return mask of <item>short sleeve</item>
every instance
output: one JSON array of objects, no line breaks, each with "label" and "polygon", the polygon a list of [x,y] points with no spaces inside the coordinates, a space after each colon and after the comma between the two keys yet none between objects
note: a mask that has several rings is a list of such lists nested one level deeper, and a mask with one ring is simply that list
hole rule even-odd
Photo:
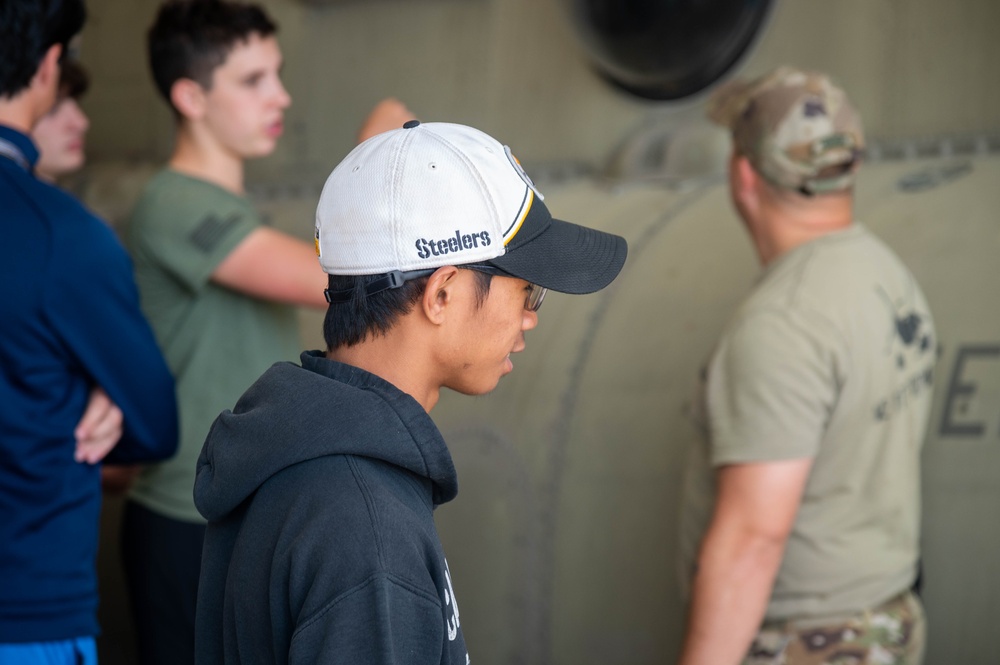
[{"label": "short sleeve", "polygon": [[771,310],[752,315],[736,323],[723,338],[710,364],[708,382],[708,410],[713,465],[814,457],[817,452],[836,400],[838,390],[835,353],[837,345],[834,331],[816,314]]},{"label": "short sleeve", "polygon": [[129,248],[141,263],[154,265],[193,292],[197,292],[208,282],[216,268],[250,233],[261,225],[260,218],[248,201],[213,185],[172,173],[164,173],[150,185],[132,215],[129,230]]}]

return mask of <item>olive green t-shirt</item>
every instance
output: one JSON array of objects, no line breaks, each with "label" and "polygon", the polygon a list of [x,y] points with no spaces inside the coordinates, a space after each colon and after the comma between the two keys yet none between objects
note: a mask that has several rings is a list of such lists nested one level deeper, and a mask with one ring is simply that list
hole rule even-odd
[{"label": "olive green t-shirt", "polygon": [[715,469],[723,465],[809,458],[814,461],[766,611],[768,620],[849,614],[872,607],[909,587],[915,578],[920,532],[920,454],[931,406],[931,382],[937,342],[929,308],[911,273],[883,243],[858,224],[798,247],[769,265],[758,285],[732,318],[710,361],[695,412],[703,414],[705,439],[693,450],[685,479],[681,545],[687,578],[693,573],[698,547],[713,507]]},{"label": "olive green t-shirt", "polygon": [[210,183],[165,168],[148,183],[130,218],[126,240],[133,258],[143,311],[149,320],[176,381],[180,421],[180,447],[174,459],[145,468],[131,492],[131,498],[158,513],[177,520],[205,522],[194,506],[192,494],[197,460],[209,428],[221,411],[232,408],[245,390],[275,361],[297,360],[299,340],[294,307],[256,299],[211,282],[211,274],[236,246],[263,222],[248,200]]}]

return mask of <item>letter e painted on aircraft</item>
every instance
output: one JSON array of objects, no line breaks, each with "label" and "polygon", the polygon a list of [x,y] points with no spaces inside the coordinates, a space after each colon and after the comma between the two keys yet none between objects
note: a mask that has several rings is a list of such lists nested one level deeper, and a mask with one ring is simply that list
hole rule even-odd
[{"label": "letter e painted on aircraft", "polygon": [[968,399],[977,392],[977,384],[967,380],[963,377],[967,362],[972,362],[977,357],[1000,357],[1000,345],[968,345],[959,347],[955,361],[945,400],[940,428],[940,436],[971,437],[982,437],[985,431],[985,425],[980,422],[956,422],[954,418],[955,399],[963,398]]}]

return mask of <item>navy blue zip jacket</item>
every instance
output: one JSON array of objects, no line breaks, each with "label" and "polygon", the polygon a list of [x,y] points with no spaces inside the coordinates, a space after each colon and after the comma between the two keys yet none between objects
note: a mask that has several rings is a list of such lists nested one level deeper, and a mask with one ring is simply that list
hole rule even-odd
[{"label": "navy blue zip jacket", "polygon": [[39,153],[25,134],[0,125],[0,643],[47,641],[97,635],[97,588],[95,562],[101,501],[99,467],[74,461],[75,429],[83,414],[92,388],[100,385],[124,413],[124,435],[107,459],[126,462],[164,459],[177,447],[177,414],[173,380],[141,311],[129,257],[109,227],[84,209],[72,196],[35,178],[31,171]]},{"label": "navy blue zip jacket", "polygon": [[208,520],[197,611],[196,662],[205,665],[245,663],[341,664],[464,664],[469,663],[452,582],[433,520],[433,507],[455,497],[458,483],[451,457],[436,426],[416,401],[377,376],[311,352],[301,355],[302,367],[289,363],[274,364],[241,398],[232,412],[226,411],[214,422],[198,463],[194,502]]}]

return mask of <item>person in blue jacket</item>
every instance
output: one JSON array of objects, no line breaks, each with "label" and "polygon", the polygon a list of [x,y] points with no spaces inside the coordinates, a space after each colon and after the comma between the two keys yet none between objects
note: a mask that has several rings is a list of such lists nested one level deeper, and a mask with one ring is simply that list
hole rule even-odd
[{"label": "person in blue jacket", "polygon": [[96,664],[94,637],[98,632],[95,560],[98,535],[101,460],[125,463],[167,458],[177,449],[177,417],[173,380],[140,309],[130,260],[111,230],[68,194],[37,178],[33,170],[40,154],[28,133],[56,100],[61,58],[71,37],[80,30],[86,16],[82,0],[6,0],[0,4],[0,426],[0,662],[6,664]]},{"label": "person in blue jacket", "polygon": [[606,287],[620,272],[628,252],[624,238],[553,219],[536,189],[506,146],[470,126],[412,121],[362,142],[334,169],[321,195],[316,215],[315,246],[328,280],[325,350],[302,353],[301,364],[276,363],[212,426],[198,462],[194,503],[208,520],[197,607],[196,662],[206,665],[245,663],[443,664],[465,665],[469,662],[454,581],[433,521],[433,509],[457,496],[457,475],[447,446],[429,415],[444,387],[472,396],[488,393],[513,369],[511,355],[525,349],[525,333],[538,325],[538,309],[547,290],[586,294]]}]

